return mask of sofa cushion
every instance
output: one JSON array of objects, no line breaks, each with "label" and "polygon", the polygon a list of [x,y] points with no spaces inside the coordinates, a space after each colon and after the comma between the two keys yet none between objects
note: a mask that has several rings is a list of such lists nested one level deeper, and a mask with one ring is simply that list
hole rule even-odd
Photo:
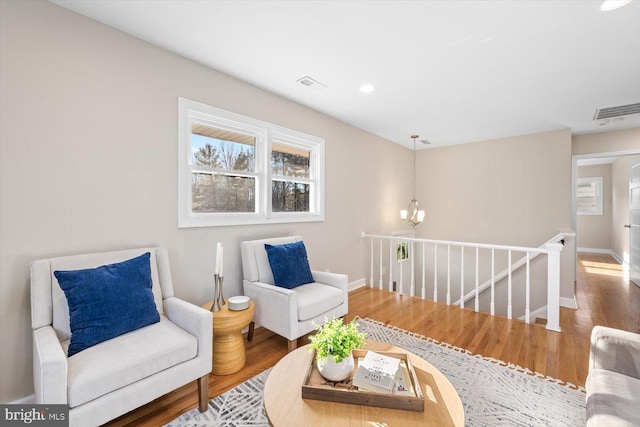
[{"label": "sofa cushion", "polygon": [[[71,408],[75,407],[176,365],[196,357],[198,346],[196,338],[162,316],[160,322],[156,323],[96,345],[68,359],[68,403]],[[68,340],[63,342],[63,346],[68,344]]]},{"label": "sofa cushion", "polygon": [[640,419],[640,404],[638,400],[640,393],[640,380],[623,374],[602,369],[591,369],[586,384],[587,395],[586,400],[587,427],[603,427],[607,426],[626,427],[637,426]]},{"label": "sofa cushion", "polygon": [[155,304],[153,295],[150,262],[150,253],[147,252],[139,256],[122,262],[105,265],[95,268],[53,272],[67,299],[69,309],[71,333],[71,341],[68,351],[70,357],[96,344],[159,321],[160,317]]},{"label": "sofa cushion", "polygon": [[264,244],[274,279],[275,285],[288,289],[292,289],[304,284],[313,283],[313,277],[309,265],[306,249],[303,241],[279,245]]},{"label": "sofa cushion", "polygon": [[344,302],[344,294],[340,289],[315,282],[296,287],[295,291],[298,302],[298,320],[302,322],[321,315],[331,310]]}]

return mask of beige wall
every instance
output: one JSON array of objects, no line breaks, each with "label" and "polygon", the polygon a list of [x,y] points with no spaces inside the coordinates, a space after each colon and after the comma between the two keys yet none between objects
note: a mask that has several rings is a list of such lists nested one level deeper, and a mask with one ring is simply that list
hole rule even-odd
[{"label": "beige wall", "polygon": [[569,129],[455,146],[424,150],[418,153],[418,198],[426,211],[426,221],[417,230],[420,237],[515,245],[538,246],[558,233],[560,228],[570,228],[570,206],[571,135]]},{"label": "beige wall", "polygon": [[[169,248],[176,295],[198,305],[212,298],[214,244],[219,241],[225,246],[226,295],[241,294],[240,241],[271,236],[301,234],[307,242],[312,268],[348,273],[351,282],[365,277],[366,249],[360,231],[390,232],[401,226],[396,207],[406,204],[412,192],[399,184],[410,181],[411,152],[395,144],[217,72],[44,1],[1,2],[0,25],[1,159],[0,252],[0,401],[7,402],[33,393],[31,369],[31,344],[29,286],[29,263],[37,258],[157,244]],[[326,221],[318,223],[177,229],[177,101],[178,95],[325,138],[326,144]]]},{"label": "beige wall", "polygon": [[611,178],[612,164],[605,165],[585,166],[577,168],[577,177],[603,177],[603,215],[577,215],[577,221],[576,237],[578,248],[610,250],[611,246],[612,202],[612,191]]},{"label": "beige wall", "polygon": [[[569,129],[455,146],[423,150],[418,154],[417,197],[426,212],[425,223],[416,228],[417,237],[534,247],[538,247],[560,232],[571,229],[571,135]],[[569,239],[562,255],[561,297],[573,299],[574,239]]]},{"label": "beige wall", "polygon": [[634,128],[623,130],[597,133],[572,136],[572,155],[577,155],[603,153],[626,151],[640,151],[640,128]]}]

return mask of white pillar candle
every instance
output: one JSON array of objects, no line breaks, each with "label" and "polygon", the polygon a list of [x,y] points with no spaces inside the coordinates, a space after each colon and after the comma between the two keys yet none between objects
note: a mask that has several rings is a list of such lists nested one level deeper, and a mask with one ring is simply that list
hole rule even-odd
[{"label": "white pillar candle", "polygon": [[220,265],[219,274],[222,278],[224,276],[223,271],[224,262],[223,253],[223,248],[221,245],[219,250],[220,256]]},{"label": "white pillar candle", "polygon": [[215,258],[216,260],[215,265],[215,269],[214,274],[219,274],[220,272],[220,252],[221,244],[222,243],[218,242],[216,248],[216,254]]}]

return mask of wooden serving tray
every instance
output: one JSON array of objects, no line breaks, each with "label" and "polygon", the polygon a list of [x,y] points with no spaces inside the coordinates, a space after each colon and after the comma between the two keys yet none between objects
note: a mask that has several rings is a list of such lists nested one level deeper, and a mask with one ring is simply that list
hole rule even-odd
[{"label": "wooden serving tray", "polygon": [[425,403],[421,385],[409,358],[407,354],[381,351],[375,352],[391,357],[400,358],[402,367],[406,368],[405,375],[411,382],[410,395],[386,394],[363,390],[359,390],[351,381],[358,367],[358,361],[366,355],[367,350],[353,350],[355,366],[350,378],[341,382],[327,381],[319,372],[316,365],[315,349],[302,388],[302,398],[358,405],[381,407],[395,409],[423,412]]}]

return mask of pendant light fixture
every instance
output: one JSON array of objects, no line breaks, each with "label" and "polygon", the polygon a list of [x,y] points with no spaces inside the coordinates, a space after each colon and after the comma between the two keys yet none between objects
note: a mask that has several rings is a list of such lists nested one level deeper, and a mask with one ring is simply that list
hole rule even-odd
[{"label": "pendant light fixture", "polygon": [[413,140],[413,157],[414,162],[413,169],[413,198],[410,202],[407,210],[401,210],[400,215],[401,219],[409,222],[413,226],[420,224],[424,220],[425,214],[424,210],[420,210],[418,203],[415,197],[416,166],[416,140],[420,135],[412,135],[411,137]]}]

